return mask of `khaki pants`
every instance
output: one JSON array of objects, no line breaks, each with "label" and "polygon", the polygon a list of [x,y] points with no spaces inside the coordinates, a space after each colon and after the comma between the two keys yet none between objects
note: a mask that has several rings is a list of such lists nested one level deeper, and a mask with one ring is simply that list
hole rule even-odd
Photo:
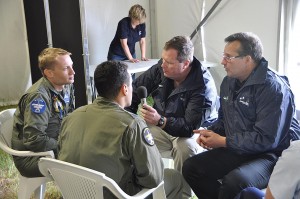
[{"label": "khaki pants", "polygon": [[[170,158],[174,160],[174,168],[181,173],[182,173],[182,169],[183,163],[186,159],[204,151],[204,150],[201,146],[197,144],[196,139],[199,136],[196,134],[190,138],[173,137],[164,131],[160,128],[156,126],[149,126],[150,130],[152,134],[156,145],[160,153],[163,158]],[[183,196],[183,198],[187,198],[191,197],[191,189],[184,179]]]}]

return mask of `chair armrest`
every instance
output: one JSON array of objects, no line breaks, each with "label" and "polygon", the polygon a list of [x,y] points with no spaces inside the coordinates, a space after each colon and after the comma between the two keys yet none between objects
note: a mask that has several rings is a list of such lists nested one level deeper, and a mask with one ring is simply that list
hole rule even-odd
[{"label": "chair armrest", "polygon": [[12,149],[6,145],[1,142],[0,143],[0,148],[6,152],[7,153],[14,156],[40,156],[54,158],[55,156],[54,157],[54,152],[52,151],[40,152],[24,151],[20,151]]},{"label": "chair armrest", "polygon": [[[145,198],[149,195],[154,192],[158,189],[162,187],[163,190],[164,190],[163,185],[164,187],[164,181],[162,181],[157,187],[149,189],[147,188],[142,189],[142,190],[132,197],[134,197]],[[163,191],[163,194],[165,194],[164,191]],[[154,199],[156,198],[154,197],[153,197]]]}]

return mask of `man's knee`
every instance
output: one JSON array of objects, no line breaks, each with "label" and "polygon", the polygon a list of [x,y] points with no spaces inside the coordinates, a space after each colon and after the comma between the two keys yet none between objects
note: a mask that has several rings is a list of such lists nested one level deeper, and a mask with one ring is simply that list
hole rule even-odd
[{"label": "man's knee", "polygon": [[203,148],[202,148],[197,144],[195,139],[191,138],[178,138],[175,145],[174,143],[174,146],[173,153],[179,155],[186,158],[183,159],[187,159],[189,157],[191,157],[203,151]]}]

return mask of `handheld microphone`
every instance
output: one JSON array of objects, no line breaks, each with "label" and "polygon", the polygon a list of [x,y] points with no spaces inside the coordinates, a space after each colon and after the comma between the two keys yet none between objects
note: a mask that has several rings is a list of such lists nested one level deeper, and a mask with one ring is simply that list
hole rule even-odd
[{"label": "handheld microphone", "polygon": [[143,105],[148,103],[146,101],[147,95],[147,91],[146,87],[142,86],[141,86],[137,88],[137,94],[141,101],[142,106]]}]

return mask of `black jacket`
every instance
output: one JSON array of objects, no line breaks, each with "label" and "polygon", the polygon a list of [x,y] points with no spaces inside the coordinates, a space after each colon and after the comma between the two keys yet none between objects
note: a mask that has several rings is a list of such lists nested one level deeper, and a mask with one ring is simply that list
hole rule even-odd
[{"label": "black jacket", "polygon": [[163,75],[163,71],[161,67],[162,61],[161,60],[137,78],[133,83],[133,94],[132,105],[126,109],[136,114],[140,100],[137,95],[136,91],[139,86],[144,86],[147,88],[148,94],[152,96],[154,100],[153,108],[157,109],[157,112],[167,118],[167,122],[164,130],[170,135],[178,137],[191,137],[193,134],[192,130],[199,128],[200,126],[215,120],[217,116],[216,106],[218,98],[214,81],[209,71],[201,65],[201,64],[195,57],[190,67],[192,68],[186,79],[174,90],[173,81]]}]

